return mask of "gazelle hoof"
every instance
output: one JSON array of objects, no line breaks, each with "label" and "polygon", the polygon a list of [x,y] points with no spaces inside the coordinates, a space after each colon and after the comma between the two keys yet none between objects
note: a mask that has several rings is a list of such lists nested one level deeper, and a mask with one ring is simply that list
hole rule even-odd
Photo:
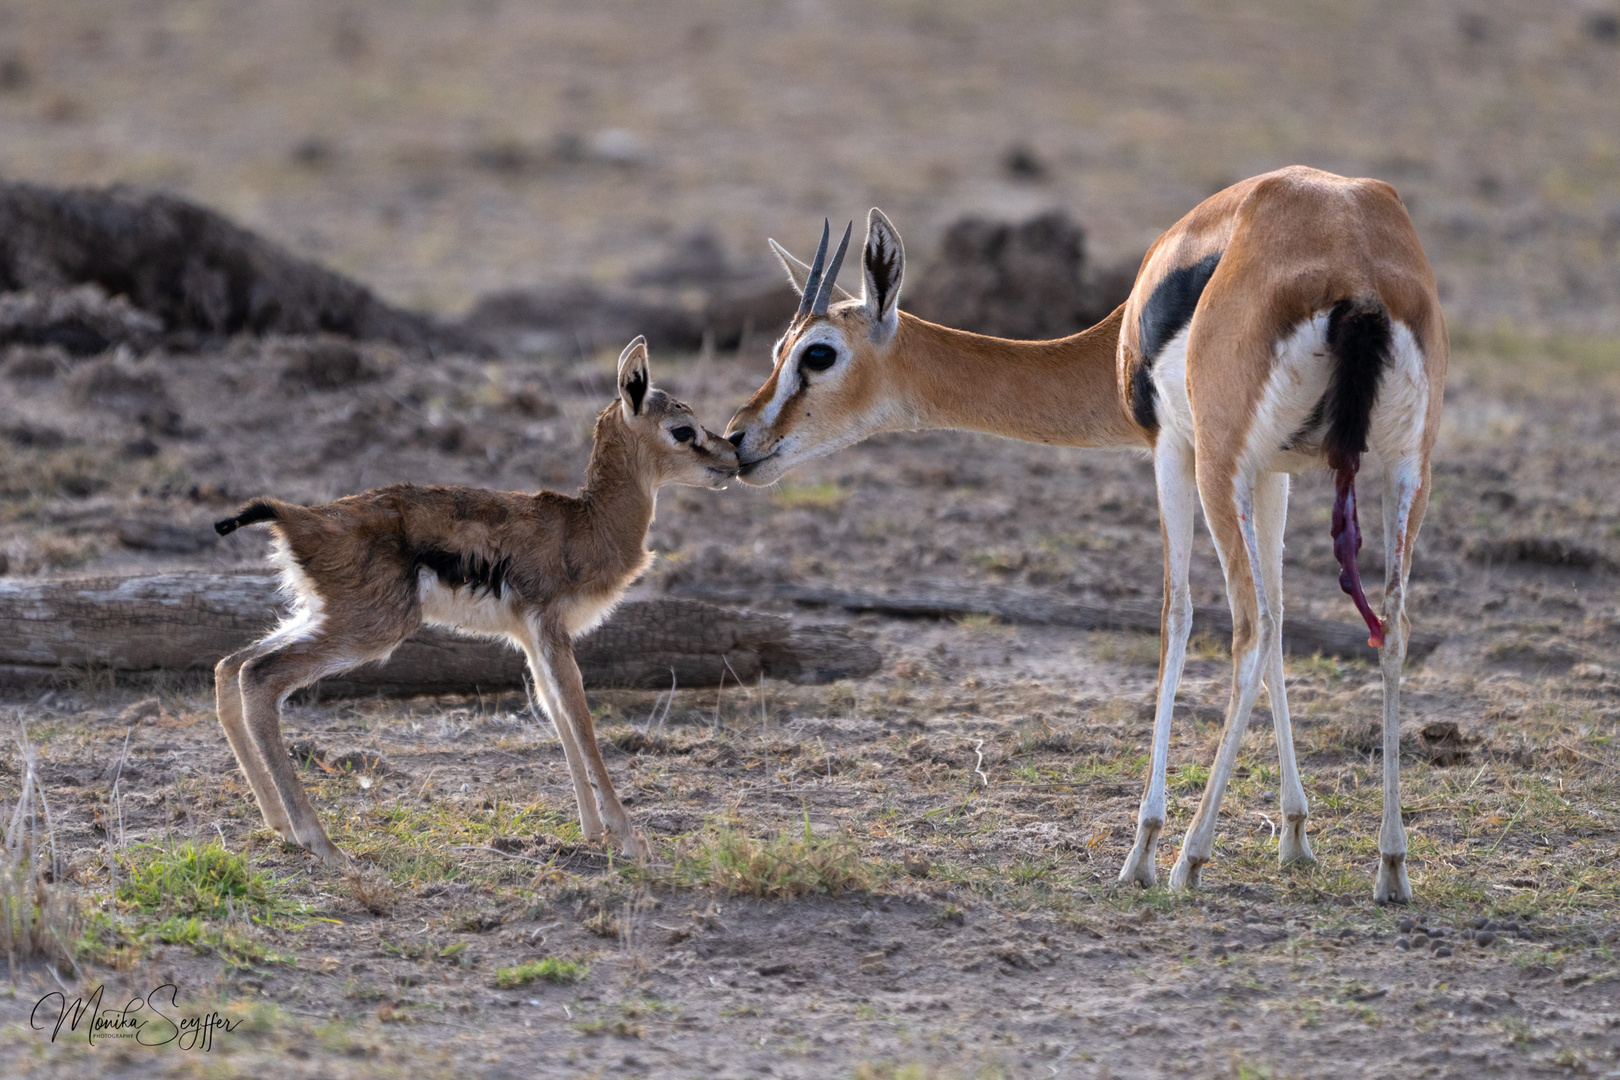
[{"label": "gazelle hoof", "polygon": [[652,853],[650,845],[643,835],[639,831],[631,830],[619,838],[619,846],[622,854],[626,857],[633,858],[639,862],[645,862],[650,860]]},{"label": "gazelle hoof", "polygon": [[306,846],[309,851],[318,858],[329,869],[340,871],[346,871],[352,868],[352,861],[341,849],[327,840],[323,844]]},{"label": "gazelle hoof", "polygon": [[1134,883],[1144,888],[1153,888],[1156,883],[1156,870],[1154,853],[1150,851],[1139,854],[1134,850],[1121,869],[1118,879],[1121,884]]},{"label": "gazelle hoof", "polygon": [[1119,874],[1118,879],[1121,884],[1135,883],[1145,888],[1152,888],[1156,883],[1156,849],[1159,829],[1140,829],[1136,841]]},{"label": "gazelle hoof", "polygon": [[1196,890],[1200,885],[1202,861],[1194,862],[1184,854],[1177,859],[1172,869],[1169,884],[1171,890],[1191,889]]},{"label": "gazelle hoof", "polygon": [[1286,823],[1279,839],[1279,865],[1283,867],[1310,867],[1315,865],[1317,861],[1310,847],[1305,834],[1304,820]]},{"label": "gazelle hoof", "polygon": [[1375,902],[1382,904],[1397,904],[1404,905],[1410,903],[1412,895],[1408,875],[1404,864],[1405,854],[1399,855],[1381,856],[1380,866],[1375,883]]}]

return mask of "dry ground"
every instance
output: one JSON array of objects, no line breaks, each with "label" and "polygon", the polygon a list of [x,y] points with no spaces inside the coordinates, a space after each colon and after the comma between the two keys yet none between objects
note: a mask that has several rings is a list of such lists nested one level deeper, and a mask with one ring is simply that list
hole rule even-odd
[{"label": "dry ground", "polygon": [[[118,1000],[173,978],[188,1014],[218,1007],[244,1022],[206,1053],[45,1039],[27,1011],[56,981],[35,964],[0,1003],[0,1073],[42,1076],[1215,1076],[1604,1075],[1616,1072],[1620,595],[1620,348],[1620,239],[1619,58],[1600,5],[1054,4],[985,9],[947,4],[661,5],[122,3],[0,5],[0,172],[58,183],[130,180],[178,188],[376,286],[390,299],[452,314],[491,289],[584,276],[613,281],[661,256],[670,237],[708,225],[738,254],[881,202],[925,261],[942,225],[967,209],[1013,217],[1057,204],[1085,222],[1103,261],[1131,256],[1201,196],[1230,180],[1294,160],[1392,179],[1408,200],[1444,287],[1458,346],[1411,602],[1415,624],[1447,640],[1408,680],[1407,715],[1459,727],[1459,745],[1410,744],[1404,763],[1416,902],[1407,913],[1370,904],[1379,805],[1375,673],[1361,664],[1295,657],[1289,671],[1319,867],[1286,876],[1273,866],[1274,754],[1263,714],[1249,732],[1204,893],[1116,890],[1143,775],[1158,643],[1150,637],[963,622],[856,620],[887,652],[882,676],[857,684],[677,692],[660,727],[654,693],[594,693],[610,764],[659,853],[654,867],[629,867],[579,846],[558,745],[516,699],[295,703],[286,721],[324,818],[367,876],[334,877],[274,842],[243,789],[200,683],[112,688],[91,675],[6,705],[39,749],[68,879],[94,913],[86,961]],[[0,376],[0,548],[13,575],[259,565],[261,538],[214,543],[206,523],[261,491],[309,501],[398,480],[571,488],[581,476],[590,417],[610,396],[607,356],[422,360],[368,345],[356,382],[322,389],[297,374],[310,343],[292,340],[55,367],[12,356]],[[1160,558],[1150,468],[1137,459],[942,434],[883,438],[802,470],[776,490],[667,493],[651,541],[662,555],[644,590],[802,583],[894,590],[922,580],[1024,589],[1091,602],[1158,596]],[[1189,666],[1174,743],[1169,859],[1197,799],[1229,683],[1219,642],[1204,642]],[[1286,568],[1291,612],[1350,620],[1328,544],[1326,484],[1299,480]],[[130,887],[141,869],[213,840],[263,876],[221,912]],[[759,337],[731,357],[653,357],[654,367],[716,427],[765,373]],[[1199,604],[1224,597],[1208,545],[1193,564]],[[555,978],[502,989],[501,970],[548,958]],[[1397,920],[1421,916],[1450,956],[1419,948]],[[0,804],[18,798],[20,752],[0,758]],[[1033,147],[1041,176],[1003,167],[1012,143]],[[1488,947],[1459,939],[1482,918],[1500,924]]]},{"label": "dry ground", "polygon": [[[323,872],[263,829],[216,726],[207,686],[184,682],[116,690],[90,676],[13,706],[39,750],[71,879],[98,912],[89,963],[108,986],[141,993],[172,977],[188,1009],[227,1003],[249,1026],[219,1037],[205,1064],[174,1050],[51,1045],[24,1025],[50,975],[32,967],[3,1009],[6,1050],[32,1075],[254,1075],[273,1056],[295,1075],[462,1075],[1117,1076],[1518,1075],[1530,1069],[1615,1069],[1617,771],[1616,369],[1598,345],[1493,336],[1462,342],[1413,593],[1416,624],[1447,639],[1407,680],[1407,715],[1458,726],[1462,745],[1409,742],[1404,795],[1418,902],[1406,913],[1370,904],[1379,797],[1376,673],[1361,663],[1295,657],[1289,669],[1319,868],[1285,875],[1274,867],[1275,758],[1264,714],[1250,731],[1206,892],[1184,897],[1116,888],[1143,778],[1158,647],[1155,638],[997,624],[855,619],[887,652],[884,674],[859,684],[677,692],[666,718],[653,692],[593,693],[610,763],[659,853],[654,867],[629,867],[580,846],[559,747],[518,698],[297,703],[286,725],[326,821],[368,873],[360,882]],[[182,553],[233,500],[266,489],[302,499],[422,475],[515,487],[579,476],[590,417],[609,393],[605,363],[536,369],[534,362],[422,361],[371,349],[369,382],[317,391],[287,377],[305,344],[286,339],[211,356],[150,358],[126,369],[182,416],[177,436],[156,435],[82,390],[95,359],[58,378],[13,379],[4,425],[74,433],[12,457],[4,543],[16,568],[145,569],[256,564],[263,541],[250,536]],[[1095,600],[1157,593],[1151,474],[1143,461],[954,435],[886,437],[808,468],[778,489],[667,493],[651,541],[663,554],[644,591],[796,582],[871,589],[942,580]],[[179,901],[112,897],[142,865],[216,839],[274,881],[273,904],[198,920]],[[1215,641],[1190,661],[1172,756],[1172,842],[1191,817],[1218,731],[1230,665]],[[1290,610],[1348,620],[1327,541],[1325,484],[1299,482],[1289,552]],[[717,423],[759,371],[732,357],[654,357],[655,373]],[[499,970],[549,957],[590,966],[581,983],[500,989]],[[1423,917],[1452,955],[1398,947],[1401,917]],[[1460,938],[1483,918],[1520,927],[1485,948]],[[1209,551],[1195,563],[1200,603],[1223,599]],[[0,800],[17,798],[18,753],[0,771]],[[131,465],[122,448],[145,437],[157,452]],[[267,431],[289,452],[262,453]]]}]

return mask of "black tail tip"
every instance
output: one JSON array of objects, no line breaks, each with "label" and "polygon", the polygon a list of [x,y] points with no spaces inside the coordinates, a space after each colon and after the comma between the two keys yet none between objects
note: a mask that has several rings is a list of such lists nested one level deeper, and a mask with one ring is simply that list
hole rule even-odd
[{"label": "black tail tip", "polygon": [[214,527],[219,536],[229,535],[240,527],[278,519],[276,508],[267,502],[254,502],[245,507],[234,517],[215,522]]}]

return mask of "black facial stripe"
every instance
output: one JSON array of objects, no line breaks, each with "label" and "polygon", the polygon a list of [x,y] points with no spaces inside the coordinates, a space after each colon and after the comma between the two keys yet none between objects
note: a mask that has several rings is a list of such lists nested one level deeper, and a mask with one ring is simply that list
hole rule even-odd
[{"label": "black facial stripe", "polygon": [[1132,415],[1142,427],[1156,431],[1158,426],[1151,373],[1152,365],[1162,351],[1190,322],[1202,293],[1219,264],[1222,252],[1215,252],[1190,265],[1173,269],[1159,282],[1142,308],[1139,325],[1141,359],[1131,378]]}]

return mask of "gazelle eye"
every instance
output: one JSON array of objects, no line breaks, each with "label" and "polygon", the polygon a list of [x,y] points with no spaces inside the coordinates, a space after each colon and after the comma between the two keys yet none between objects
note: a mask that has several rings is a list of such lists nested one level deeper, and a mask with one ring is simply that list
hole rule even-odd
[{"label": "gazelle eye", "polygon": [[831,367],[837,359],[837,353],[835,349],[825,344],[814,344],[805,349],[800,362],[802,367],[815,372],[824,371]]},{"label": "gazelle eye", "polygon": [[686,443],[692,440],[695,435],[695,431],[692,427],[686,426],[683,426],[672,429],[670,432],[671,437],[678,443]]}]

